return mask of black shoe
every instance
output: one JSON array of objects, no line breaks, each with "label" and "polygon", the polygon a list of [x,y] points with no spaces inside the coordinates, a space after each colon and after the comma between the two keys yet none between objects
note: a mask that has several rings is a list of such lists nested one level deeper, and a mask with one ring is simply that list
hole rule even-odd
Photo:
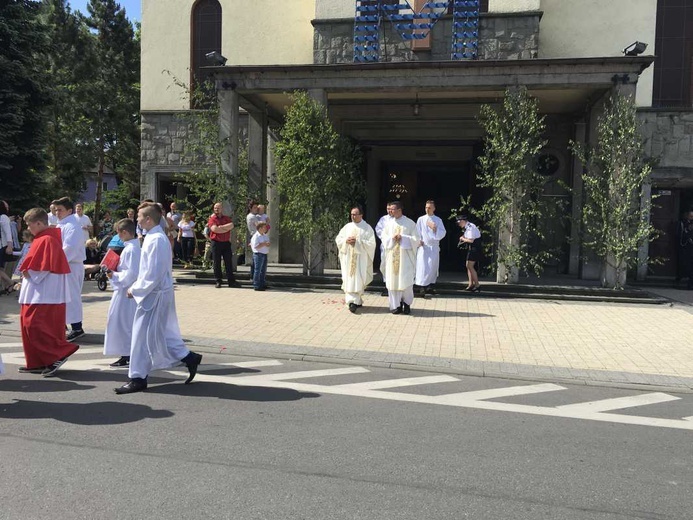
[{"label": "black shoe", "polygon": [[425,294],[433,295],[437,294],[436,293],[435,287],[431,285],[432,286],[428,286],[425,291]]},{"label": "black shoe", "polygon": [[267,290],[263,287],[257,287],[253,289],[256,291],[263,291]]},{"label": "black shoe", "polygon": [[348,307],[350,312],[355,314],[358,307],[355,303],[351,302],[353,303],[349,303]]},{"label": "black shoe", "polygon": [[42,374],[48,367],[45,366],[33,368],[29,368],[25,366],[22,366],[18,368],[18,373]]},{"label": "black shoe", "polygon": [[132,378],[129,382],[122,386],[114,389],[116,394],[126,394],[144,391],[147,387],[147,380],[144,378]]},{"label": "black shoe", "polygon": [[241,284],[234,280],[228,282],[228,287],[231,288],[240,288],[241,286]]},{"label": "black shoe", "polygon": [[129,367],[130,357],[128,356],[121,356],[118,360],[108,365],[110,367],[114,368]]},{"label": "black shoe", "polygon": [[222,284],[220,281],[217,281],[215,285],[216,288],[221,288]]},{"label": "black shoe", "polygon": [[72,342],[81,337],[85,335],[85,333],[83,329],[79,329],[77,330],[73,330],[68,334],[66,338],[68,342]]},{"label": "black shoe", "polygon": [[388,290],[386,289],[381,292],[381,296],[385,297],[389,296]]},{"label": "black shoe", "polygon": [[472,292],[477,293],[481,291],[480,286],[476,286],[472,288],[471,291]]},{"label": "black shoe", "polygon": [[403,311],[401,306],[395,309],[390,312],[395,315],[400,314],[402,314]]},{"label": "black shoe", "polygon": [[407,303],[402,303],[402,313],[406,315],[410,315],[411,314],[411,310],[410,305],[406,304]]},{"label": "black shoe", "polygon": [[45,370],[40,374],[44,377],[49,377],[53,376],[62,365],[67,361],[68,357],[65,357],[55,362],[50,365],[46,366]]},{"label": "black shoe", "polygon": [[191,352],[180,361],[187,366],[189,372],[189,376],[185,382],[185,384],[189,384],[194,378],[196,374],[202,359],[202,355],[198,354],[194,352],[190,351]]}]

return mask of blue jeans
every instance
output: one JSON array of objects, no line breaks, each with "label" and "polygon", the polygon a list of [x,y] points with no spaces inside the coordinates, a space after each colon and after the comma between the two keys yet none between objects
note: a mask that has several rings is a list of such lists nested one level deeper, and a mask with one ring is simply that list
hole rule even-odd
[{"label": "blue jeans", "polygon": [[253,285],[255,289],[263,288],[267,285],[265,281],[267,266],[267,254],[259,253],[253,253],[254,272],[253,275]]}]

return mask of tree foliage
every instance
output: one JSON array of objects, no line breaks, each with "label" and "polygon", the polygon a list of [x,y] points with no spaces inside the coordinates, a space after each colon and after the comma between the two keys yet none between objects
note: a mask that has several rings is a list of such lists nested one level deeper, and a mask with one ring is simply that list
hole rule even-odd
[{"label": "tree foliage", "polygon": [[[183,147],[183,160],[187,166],[185,177],[178,182],[186,188],[188,195],[185,204],[199,215],[210,214],[212,204],[216,201],[226,202],[229,206],[236,226],[245,218],[244,208],[250,198],[262,200],[261,193],[250,192],[248,182],[248,163],[247,140],[240,139],[239,150],[239,169],[235,174],[227,171],[223,167],[229,152],[229,138],[221,137],[219,129],[220,114],[214,82],[208,81],[192,88],[180,79],[172,77],[173,84],[181,89],[181,97],[195,107],[206,107],[190,110],[178,115],[179,119],[187,125],[187,135]],[[246,226],[238,226],[237,230],[244,231]]]},{"label": "tree foliage", "polygon": [[[584,194],[582,218],[583,242],[604,264],[602,285],[618,289],[623,287],[627,267],[638,265],[637,251],[641,244],[652,240],[658,235],[649,221],[651,206],[649,197],[643,197],[643,187],[649,182],[651,167],[645,160],[642,136],[633,97],[614,92],[606,102],[603,114],[598,120],[596,145],[591,151],[573,142],[573,149],[587,169],[583,174]],[[612,271],[615,276],[608,276],[608,271]]]},{"label": "tree foliage", "polygon": [[558,215],[557,200],[542,197],[545,179],[538,170],[536,158],[547,142],[543,137],[545,129],[544,117],[539,115],[538,102],[522,87],[507,90],[501,107],[497,111],[491,105],[482,105],[479,120],[484,132],[484,154],[479,160],[480,170],[479,185],[492,191],[479,212],[491,231],[499,233],[495,246],[496,256],[495,261],[499,282],[518,282],[519,271],[531,271],[538,275],[542,272],[544,265],[557,256],[557,251],[531,247],[531,243],[542,242],[546,237],[546,227],[544,223]]},{"label": "tree foliage", "polygon": [[41,64],[48,45],[48,35],[39,18],[38,3],[27,0],[10,0],[0,3],[0,187],[3,199],[7,199],[13,210],[24,210],[46,200],[48,194],[41,175],[45,162],[45,136],[46,108],[50,102],[50,94],[46,88],[47,80]]},{"label": "tree foliage", "polygon": [[291,96],[292,104],[288,109],[285,122],[280,133],[281,139],[276,145],[278,191],[281,195],[282,229],[307,244],[306,269],[310,273],[322,263],[322,237],[334,235],[344,223],[345,218],[351,206],[362,199],[365,193],[365,184],[360,173],[361,153],[348,139],[338,134],[331,125],[325,107],[311,98],[304,92],[296,92]]}]

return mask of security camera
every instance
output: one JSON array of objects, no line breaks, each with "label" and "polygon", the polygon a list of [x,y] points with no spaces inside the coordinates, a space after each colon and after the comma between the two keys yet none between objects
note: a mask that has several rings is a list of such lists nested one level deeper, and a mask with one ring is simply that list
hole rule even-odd
[{"label": "security camera", "polygon": [[647,49],[647,44],[642,42],[637,41],[626,47],[622,52],[627,56],[637,56],[643,53]]}]

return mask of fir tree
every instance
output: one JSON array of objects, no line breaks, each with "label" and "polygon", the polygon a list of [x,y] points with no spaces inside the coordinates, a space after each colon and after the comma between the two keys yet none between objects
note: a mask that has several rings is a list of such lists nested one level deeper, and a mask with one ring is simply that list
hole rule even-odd
[{"label": "fir tree", "polygon": [[0,3],[0,183],[2,198],[8,201],[13,210],[22,210],[45,202],[46,191],[42,190],[41,171],[44,167],[45,133],[45,108],[51,99],[45,87],[47,82],[41,66],[47,43],[46,32],[38,17],[39,3],[27,0],[11,0]]}]

